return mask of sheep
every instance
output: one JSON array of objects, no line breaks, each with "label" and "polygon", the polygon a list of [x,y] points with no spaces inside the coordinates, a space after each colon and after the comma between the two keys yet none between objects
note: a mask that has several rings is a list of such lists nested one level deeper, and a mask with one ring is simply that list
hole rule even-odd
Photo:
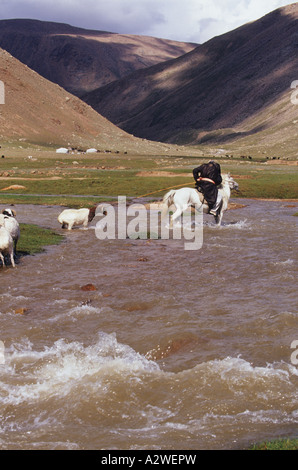
[{"label": "sheep", "polygon": [[16,249],[18,241],[20,237],[20,229],[19,224],[15,217],[16,217],[16,212],[12,209],[9,208],[7,209],[2,210],[2,215],[4,215],[4,226],[10,233],[12,237],[14,244],[14,251],[16,255]]},{"label": "sheep", "polygon": [[63,211],[58,217],[59,224],[62,224],[62,229],[68,228],[68,230],[72,230],[73,226],[79,225],[83,225],[84,229],[87,229],[88,224],[92,221],[95,216],[96,206],[89,209],[85,208],[79,209],[67,209]]},{"label": "sheep", "polygon": [[0,213],[0,258],[2,262],[2,264],[3,268],[5,266],[4,255],[8,254],[10,257],[11,263],[14,268],[15,266],[14,257],[13,244],[13,240],[11,235],[8,230],[4,227],[4,215]]}]

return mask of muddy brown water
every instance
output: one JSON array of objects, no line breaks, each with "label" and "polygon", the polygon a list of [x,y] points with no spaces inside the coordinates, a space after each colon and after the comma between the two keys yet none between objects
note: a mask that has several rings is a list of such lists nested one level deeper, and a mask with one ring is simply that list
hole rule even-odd
[{"label": "muddy brown water", "polygon": [[[15,268],[0,269],[0,339],[4,347],[0,369],[0,449],[242,449],[260,440],[297,435],[298,412],[297,399],[297,366],[293,360],[291,345],[297,338],[297,217],[291,216],[296,210],[282,201],[262,201],[244,200],[245,208],[226,212],[221,230],[214,228],[211,219],[205,216],[203,250],[185,252],[182,240],[97,240],[94,229],[63,232],[67,237],[61,245],[48,248],[44,254],[22,258]],[[15,206],[19,221],[60,229],[57,219],[60,207]],[[96,290],[81,290],[87,284],[92,284]],[[28,309],[23,315],[14,312],[18,309]]]}]

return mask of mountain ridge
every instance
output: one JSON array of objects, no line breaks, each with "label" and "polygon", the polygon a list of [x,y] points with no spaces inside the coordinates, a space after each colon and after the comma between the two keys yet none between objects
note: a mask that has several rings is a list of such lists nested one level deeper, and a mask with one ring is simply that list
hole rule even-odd
[{"label": "mountain ridge", "polygon": [[[92,106],[117,125],[128,132],[140,137],[181,144],[199,144],[209,133],[209,142],[219,143],[226,142],[267,131],[276,119],[281,126],[285,117],[285,111],[273,117],[270,107],[277,109],[279,100],[281,108],[287,105],[287,121],[291,122],[297,110],[290,102],[290,84],[296,77],[298,66],[297,52],[298,38],[298,2],[276,10],[254,22],[248,23],[228,33],[215,37],[179,58],[150,67],[84,95],[82,99]],[[249,124],[257,120],[258,115],[263,115],[264,121],[253,127]],[[223,129],[212,138],[210,134]],[[264,116],[264,109],[268,109],[267,116]]]},{"label": "mountain ridge", "polygon": [[83,149],[94,147],[102,151],[144,153],[167,152],[171,146],[160,143],[148,141],[134,137],[119,128],[100,115],[92,108],[77,97],[71,94],[58,85],[44,78],[4,50],[0,48],[0,81],[4,83],[5,95],[4,103],[0,105],[0,138],[1,144],[6,143],[26,142],[32,144],[51,146],[75,147]]},{"label": "mountain ridge", "polygon": [[58,84],[70,92],[78,96],[129,74],[135,70],[150,66],[183,54],[194,48],[195,44],[143,36],[131,35],[102,31],[90,30],[73,26],[63,23],[48,22],[30,19],[13,19],[11,20],[0,20],[0,47],[6,50],[19,60],[44,77]]}]

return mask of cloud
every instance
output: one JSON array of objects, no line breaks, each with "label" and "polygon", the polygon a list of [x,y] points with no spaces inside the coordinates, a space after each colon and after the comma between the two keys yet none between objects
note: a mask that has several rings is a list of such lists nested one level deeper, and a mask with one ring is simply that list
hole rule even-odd
[{"label": "cloud", "polygon": [[213,37],[232,30],[250,21],[253,21],[259,18],[281,6],[287,5],[290,1],[286,0],[189,0],[185,3],[180,0],[170,0],[171,8],[167,8],[166,0],[159,3],[159,8],[166,20],[162,32],[159,26],[152,24],[149,33],[155,35],[158,33],[165,33],[166,37],[189,41],[204,42]]},{"label": "cloud", "polygon": [[160,24],[167,20],[156,6],[159,3],[154,0],[87,0],[53,0],[50,2],[47,0],[0,0],[0,13],[2,19],[9,18],[29,18],[61,22],[92,29],[105,30],[132,34],[141,33],[153,24]]},{"label": "cloud", "polygon": [[2,19],[9,18],[30,18],[51,21],[61,22],[90,29],[104,30],[121,33],[148,35],[164,38],[184,41],[203,42],[215,36],[231,30],[249,21],[255,20],[275,9],[290,2],[286,0],[190,0],[185,1],[179,0],[61,0],[6,0],[0,0],[0,14]]}]

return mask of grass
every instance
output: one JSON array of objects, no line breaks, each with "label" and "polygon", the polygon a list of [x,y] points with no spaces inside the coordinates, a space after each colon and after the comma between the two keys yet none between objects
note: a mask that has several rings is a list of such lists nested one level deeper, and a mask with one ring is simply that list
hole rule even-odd
[{"label": "grass", "polygon": [[275,173],[267,171],[260,174],[252,174],[250,179],[239,180],[240,191],[238,196],[248,198],[261,198],[268,199],[266,198],[285,199],[298,199],[298,172],[292,173],[287,172],[283,174],[279,171]]},{"label": "grass", "polygon": [[275,440],[269,441],[265,441],[261,443],[253,445],[251,449],[249,450],[298,450],[298,439],[277,439]]},{"label": "grass", "polygon": [[33,224],[20,224],[20,230],[21,234],[19,242],[17,247],[17,251],[18,255],[22,256],[29,255],[33,255],[44,251],[44,247],[61,243],[64,238],[63,236],[56,233],[53,230],[44,228]]},{"label": "grass", "polygon": [[88,207],[92,207],[95,203],[97,204],[104,201],[106,202],[107,198],[100,197],[96,198],[92,197],[93,196],[87,197],[79,197],[67,195],[63,196],[55,195],[41,196],[33,194],[23,195],[0,195],[0,204],[4,205],[15,204],[55,205],[62,206],[66,206],[70,208]]},{"label": "grass", "polygon": [[[100,153],[92,155],[76,154],[72,155],[58,154],[52,149],[26,149],[8,147],[0,149],[6,157],[0,161],[0,204],[17,203],[63,205],[71,207],[89,207],[108,198],[115,198],[119,195],[135,198],[152,193],[152,198],[161,199],[168,187],[178,187],[184,184],[194,188],[194,182],[191,176],[194,167],[212,158],[210,154],[204,157],[196,157],[187,154],[187,148],[183,148],[185,153],[177,155],[133,155]],[[231,197],[257,198],[298,199],[298,165],[272,164],[264,158],[253,156],[253,161],[248,161],[238,157],[229,160],[224,157],[215,158],[221,163],[222,172],[230,172],[238,182],[240,190],[238,194],[233,193]],[[152,171],[151,176],[138,176],[139,171]],[[20,185],[24,188],[4,189],[12,185]],[[173,173],[170,178],[168,172]],[[28,160],[28,155],[33,157]]]}]

